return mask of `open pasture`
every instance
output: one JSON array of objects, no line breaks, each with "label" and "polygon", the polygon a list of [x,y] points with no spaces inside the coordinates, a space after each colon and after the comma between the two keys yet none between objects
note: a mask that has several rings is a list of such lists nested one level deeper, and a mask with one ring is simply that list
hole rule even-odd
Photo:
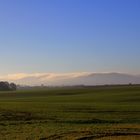
[{"label": "open pasture", "polygon": [[64,140],[90,140],[94,139],[105,140],[112,139],[117,140],[124,139],[140,139],[140,85],[133,86],[110,86],[88,87],[74,87],[52,88],[42,88],[27,90],[19,90],[15,92],[0,92],[0,140],[14,140],[55,140],[59,139]]}]

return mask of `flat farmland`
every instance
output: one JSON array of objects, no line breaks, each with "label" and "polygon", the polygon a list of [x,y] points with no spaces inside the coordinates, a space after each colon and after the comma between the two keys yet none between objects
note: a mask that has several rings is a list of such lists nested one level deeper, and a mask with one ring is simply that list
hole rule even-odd
[{"label": "flat farmland", "polygon": [[60,140],[91,140],[95,139],[100,140],[109,140],[107,139],[115,140],[126,139],[131,140],[136,139],[140,139],[140,85],[134,85],[136,86],[129,85],[131,86],[108,86],[86,87],[72,87],[50,88],[38,88],[27,90],[19,90],[11,92],[0,92],[0,140]]}]

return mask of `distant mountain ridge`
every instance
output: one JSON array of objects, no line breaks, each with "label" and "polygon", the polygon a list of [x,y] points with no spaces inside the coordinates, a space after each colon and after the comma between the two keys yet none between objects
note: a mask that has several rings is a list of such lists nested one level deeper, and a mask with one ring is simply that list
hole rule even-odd
[{"label": "distant mountain ridge", "polygon": [[140,84],[140,76],[138,75],[134,75],[119,73],[92,73],[80,74],[77,76],[72,76],[68,74],[63,75],[63,74],[53,76],[51,77],[48,73],[46,74],[42,74],[37,76],[31,75],[15,80],[13,81],[17,83],[17,84],[32,85],[42,85],[40,84],[49,85],[55,85],[60,86],[65,85],[63,86],[72,85],[108,85],[125,84],[130,84],[128,83],[135,84]]}]

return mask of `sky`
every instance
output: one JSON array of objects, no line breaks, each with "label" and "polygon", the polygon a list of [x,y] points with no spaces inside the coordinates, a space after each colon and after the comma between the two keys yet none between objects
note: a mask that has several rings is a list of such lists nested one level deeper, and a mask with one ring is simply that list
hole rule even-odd
[{"label": "sky", "polygon": [[140,0],[0,0],[0,75],[14,74],[19,73],[51,73],[49,72],[58,73],[93,72],[118,72],[134,74],[140,74],[140,7]]}]

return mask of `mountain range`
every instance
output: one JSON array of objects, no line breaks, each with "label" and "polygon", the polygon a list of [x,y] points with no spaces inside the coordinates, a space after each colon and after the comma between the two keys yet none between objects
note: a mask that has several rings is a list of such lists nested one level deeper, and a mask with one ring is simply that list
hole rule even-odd
[{"label": "mountain range", "polygon": [[108,85],[125,84],[140,84],[140,75],[135,75],[119,73],[90,73],[87,72],[83,73],[67,73],[63,74],[47,73],[28,74],[20,74],[20,76],[17,76],[17,79],[16,76],[12,79],[12,76],[10,76],[11,80],[10,78],[9,80],[14,82],[18,84],[25,85],[39,85],[44,84],[42,85],[63,86],[71,85],[69,86],[76,85]]}]

